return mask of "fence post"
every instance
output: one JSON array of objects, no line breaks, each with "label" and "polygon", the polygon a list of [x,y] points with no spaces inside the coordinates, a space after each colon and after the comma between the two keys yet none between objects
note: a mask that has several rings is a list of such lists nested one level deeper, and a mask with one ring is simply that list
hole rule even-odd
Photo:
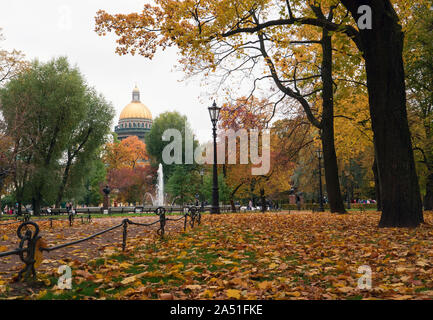
[{"label": "fence post", "polygon": [[[38,234],[39,232],[39,226],[33,222],[28,221],[24,222],[18,227],[17,232],[18,237],[21,239],[19,246],[20,249],[23,249],[24,245],[27,244],[27,248],[20,252],[19,255],[21,261],[25,263],[24,268],[19,272],[17,280],[19,280],[24,276],[24,280],[28,281],[31,275],[33,280],[36,278],[35,263],[35,253],[36,245],[37,241],[41,238]],[[25,227],[27,229],[23,235],[21,231]],[[34,226],[34,231],[28,228],[28,226]],[[26,253],[24,256],[24,252]]]},{"label": "fence post", "polygon": [[69,223],[70,228],[73,224],[73,218],[72,214],[69,214],[69,218],[68,216],[69,222]]},{"label": "fence post", "polygon": [[188,214],[189,213],[185,213],[184,216],[184,231],[186,231],[187,220]]},{"label": "fence post", "polygon": [[195,220],[196,218],[197,208],[193,207],[189,208],[189,210],[190,215],[191,219],[191,220],[190,224],[193,229],[194,227]]},{"label": "fence post", "polygon": [[160,233],[161,239],[164,237],[165,229],[166,218],[165,217],[165,212],[163,212],[159,215],[160,219],[160,231],[159,229]]},{"label": "fence post", "polygon": [[53,226],[53,218],[50,218],[50,228],[54,227]]},{"label": "fence post", "polygon": [[127,238],[127,233],[128,219],[124,219],[123,222],[123,234],[122,247],[122,251],[125,251]]}]

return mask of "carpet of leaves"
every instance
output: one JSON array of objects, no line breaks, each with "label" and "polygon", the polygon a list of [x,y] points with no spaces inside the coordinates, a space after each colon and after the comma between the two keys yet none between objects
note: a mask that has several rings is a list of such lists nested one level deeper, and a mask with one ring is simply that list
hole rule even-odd
[{"label": "carpet of leaves", "polygon": [[[429,299],[433,298],[433,227],[433,213],[425,213],[425,224],[416,229],[377,229],[380,212],[338,214],[301,212],[297,213],[271,213],[204,215],[200,227],[168,234],[164,240],[160,240],[154,233],[128,239],[127,251],[122,254],[119,245],[107,247],[99,256],[85,262],[74,260],[68,262],[72,269],[73,290],[60,290],[56,284],[59,276],[56,269],[38,276],[47,286],[41,290],[28,297],[32,299]],[[358,290],[359,266],[368,265],[372,271],[372,288],[368,290]]]}]

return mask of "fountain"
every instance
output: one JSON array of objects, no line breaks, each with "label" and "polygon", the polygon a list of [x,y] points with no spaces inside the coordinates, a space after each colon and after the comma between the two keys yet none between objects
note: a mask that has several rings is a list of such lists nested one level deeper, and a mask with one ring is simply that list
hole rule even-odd
[{"label": "fountain", "polygon": [[163,169],[162,164],[159,164],[159,167],[157,173],[157,177],[156,192],[155,196],[148,192],[145,193],[144,197],[148,196],[151,200],[153,206],[163,206],[165,205],[164,188],[163,173]]},{"label": "fountain", "polygon": [[156,199],[156,206],[164,206],[164,187],[163,172],[163,168],[161,163],[160,162],[159,166],[157,174],[158,174],[157,186]]},{"label": "fountain", "polygon": [[148,192],[146,192],[145,195],[146,196],[144,197],[149,196],[151,200],[153,206],[157,205],[156,204],[155,200],[152,194]]}]

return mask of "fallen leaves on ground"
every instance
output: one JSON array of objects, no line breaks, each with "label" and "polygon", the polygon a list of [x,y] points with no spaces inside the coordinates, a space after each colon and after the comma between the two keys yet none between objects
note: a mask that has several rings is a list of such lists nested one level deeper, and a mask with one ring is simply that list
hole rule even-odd
[{"label": "fallen leaves on ground", "polygon": [[[342,215],[302,212],[289,214],[272,213],[204,215],[201,226],[183,232],[169,234],[161,241],[154,233],[128,239],[127,251],[123,254],[116,245],[101,251],[101,257],[89,261],[72,263],[73,290],[59,290],[56,283],[58,276],[55,269],[51,274],[51,286],[43,296],[34,294],[33,298],[54,299],[224,299],[433,299],[433,228],[428,224],[415,229],[377,229],[380,214],[372,212]],[[362,266],[368,266],[372,273],[372,290],[362,290],[358,288],[358,279],[365,274],[358,272]],[[425,213],[425,220],[431,224],[433,213]]]}]

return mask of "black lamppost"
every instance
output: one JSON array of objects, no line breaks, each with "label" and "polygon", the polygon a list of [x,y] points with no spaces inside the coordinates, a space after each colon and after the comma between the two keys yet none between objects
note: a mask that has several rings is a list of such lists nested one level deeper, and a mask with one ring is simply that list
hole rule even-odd
[{"label": "black lamppost", "polygon": [[320,149],[319,148],[316,152],[318,157],[319,163],[319,211],[322,212],[324,211],[323,202],[322,184],[321,165],[321,161],[323,157],[322,150]]},{"label": "black lamppost", "polygon": [[204,172],[204,168],[202,168],[200,169],[201,183],[200,199],[201,205],[202,210],[204,206],[203,192],[202,189],[203,191],[203,182]]},{"label": "black lamppost", "polygon": [[216,139],[217,135],[216,130],[216,126],[219,119],[219,115],[221,108],[217,107],[215,100],[212,106],[208,108],[211,120],[213,127],[214,151],[213,174],[212,202],[211,213],[220,213],[219,202],[218,177],[217,168],[217,146]]}]

